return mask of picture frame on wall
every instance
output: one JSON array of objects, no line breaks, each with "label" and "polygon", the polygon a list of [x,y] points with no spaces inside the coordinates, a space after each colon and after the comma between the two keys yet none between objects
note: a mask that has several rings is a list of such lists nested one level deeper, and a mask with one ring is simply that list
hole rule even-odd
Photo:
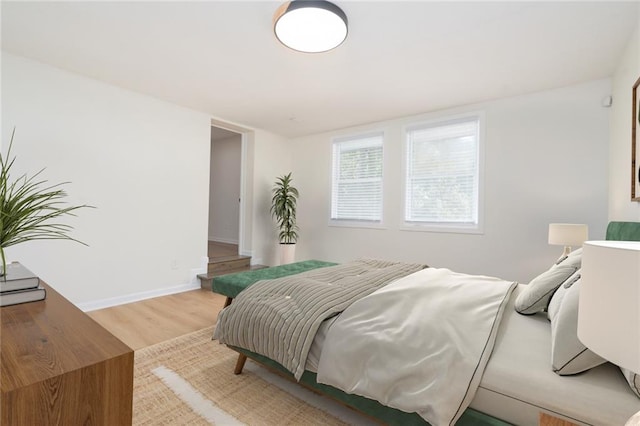
[{"label": "picture frame on wall", "polygon": [[632,168],[631,185],[631,201],[640,201],[640,76],[633,85],[632,94],[632,149],[631,164]]}]

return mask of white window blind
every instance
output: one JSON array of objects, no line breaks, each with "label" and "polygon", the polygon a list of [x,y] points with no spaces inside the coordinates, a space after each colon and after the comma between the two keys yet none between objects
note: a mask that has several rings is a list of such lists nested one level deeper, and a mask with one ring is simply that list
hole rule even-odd
[{"label": "white window blind", "polygon": [[427,224],[478,225],[479,165],[479,137],[480,117],[475,116],[459,119],[412,127],[406,131],[406,173],[405,222]]},{"label": "white window blind", "polygon": [[331,208],[331,220],[381,222],[382,218],[383,137],[382,133],[337,139],[333,143],[332,199]]}]

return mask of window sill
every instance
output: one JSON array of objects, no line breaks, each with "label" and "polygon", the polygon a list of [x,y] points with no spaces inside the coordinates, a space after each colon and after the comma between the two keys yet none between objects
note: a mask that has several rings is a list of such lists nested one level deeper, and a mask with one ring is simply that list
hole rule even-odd
[{"label": "window sill", "polygon": [[400,228],[400,230],[405,231],[430,232],[439,233],[448,233],[469,234],[482,235],[484,232],[480,224],[450,224],[420,223],[409,223],[405,222]]},{"label": "window sill", "polygon": [[382,222],[353,221],[346,220],[330,220],[328,226],[333,227],[359,228],[364,229],[372,229],[385,230],[387,229]]}]

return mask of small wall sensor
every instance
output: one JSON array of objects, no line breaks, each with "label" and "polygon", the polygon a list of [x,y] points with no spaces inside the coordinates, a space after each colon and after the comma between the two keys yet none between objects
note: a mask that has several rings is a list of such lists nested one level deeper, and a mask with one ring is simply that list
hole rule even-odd
[{"label": "small wall sensor", "polygon": [[612,106],[612,103],[613,99],[611,95],[607,96],[605,96],[602,101],[602,107],[608,108]]}]

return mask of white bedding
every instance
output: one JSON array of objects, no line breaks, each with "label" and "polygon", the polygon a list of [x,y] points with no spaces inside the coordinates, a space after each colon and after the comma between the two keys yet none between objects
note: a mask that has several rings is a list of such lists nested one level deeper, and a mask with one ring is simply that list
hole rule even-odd
[{"label": "white bedding", "polygon": [[640,399],[634,395],[617,366],[607,363],[583,373],[571,376],[559,376],[552,371],[551,360],[551,326],[545,312],[526,317],[515,312],[513,304],[518,294],[526,286],[521,284],[514,292],[502,321],[492,356],[486,368],[480,386],[470,407],[517,425],[537,425],[539,413],[543,411],[579,424],[621,426],[635,413],[640,411]]},{"label": "white bedding", "polygon": [[[581,374],[562,377],[552,372],[551,365],[551,347],[550,324],[545,314],[523,316],[514,311],[514,300],[525,285],[521,284],[514,290],[502,319],[494,349],[474,398],[471,402],[470,407],[516,425],[537,425],[539,412],[547,412],[579,424],[621,426],[635,413],[640,411],[640,400],[634,395],[617,367],[608,363]],[[335,317],[324,322],[320,328],[313,343],[306,366],[307,370],[316,372],[323,345],[331,325],[336,321]]]},{"label": "white bedding", "polygon": [[318,365],[318,382],[331,385],[344,391],[374,399],[385,405],[409,412],[416,412],[434,426],[454,424],[472,400],[491,352],[501,318],[510,295],[516,284],[495,278],[456,273],[446,269],[429,268],[400,279],[355,302],[341,314],[328,331]]}]

